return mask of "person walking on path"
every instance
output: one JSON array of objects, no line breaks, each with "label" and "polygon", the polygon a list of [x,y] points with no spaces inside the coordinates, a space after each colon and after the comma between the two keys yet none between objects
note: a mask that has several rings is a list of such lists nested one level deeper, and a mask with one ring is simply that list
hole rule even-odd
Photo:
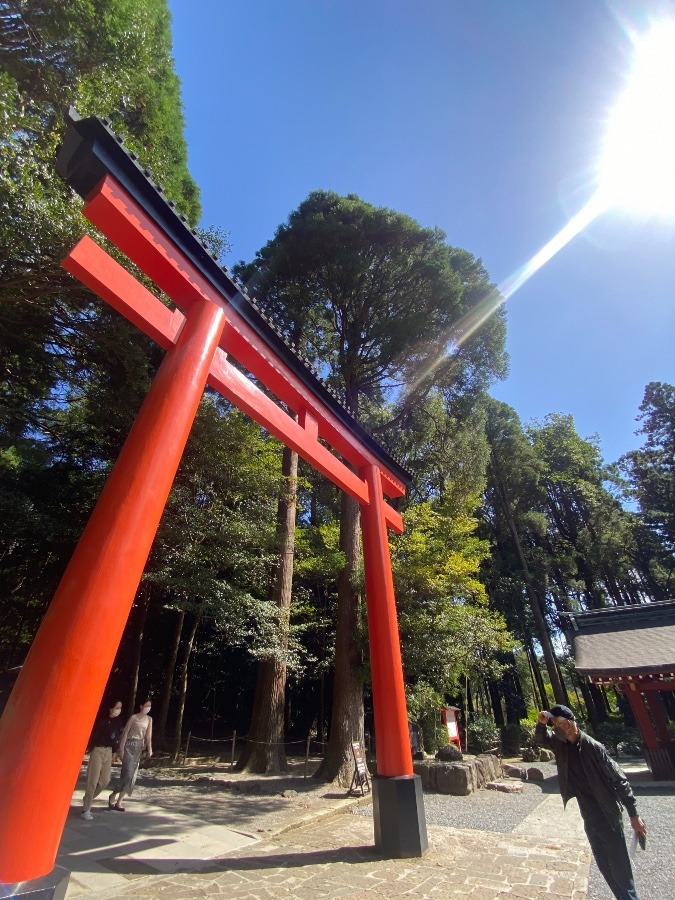
[{"label": "person walking on path", "polygon": [[83,802],[82,818],[88,821],[92,820],[91,806],[94,798],[107,787],[110,781],[112,761],[120,736],[121,728],[119,718],[122,708],[122,701],[116,701],[108,710],[107,714],[97,719],[91,737],[91,748],[87,772],[87,782]]},{"label": "person walking on path", "polygon": [[124,813],[125,809],[121,804],[123,797],[132,795],[142,754],[144,749],[148,758],[152,756],[152,720],[149,714],[151,707],[151,701],[147,700],[139,706],[139,711],[131,716],[127,722],[121,737],[118,755],[122,757],[121,773],[115,789],[110,795],[108,803],[109,808]]},{"label": "person walking on path", "polygon": [[[560,791],[564,804],[574,795],[577,799],[586,833],[598,867],[617,900],[638,900],[623,830],[622,805],[627,809],[634,832],[644,839],[647,833],[646,825],[637,812],[636,802],[632,789],[623,772],[611,758],[604,746],[580,730],[573,712],[565,705],[555,705],[550,712],[540,710],[535,731],[535,742],[553,751],[557,766]],[[552,735],[547,727],[550,723],[554,729]]]}]

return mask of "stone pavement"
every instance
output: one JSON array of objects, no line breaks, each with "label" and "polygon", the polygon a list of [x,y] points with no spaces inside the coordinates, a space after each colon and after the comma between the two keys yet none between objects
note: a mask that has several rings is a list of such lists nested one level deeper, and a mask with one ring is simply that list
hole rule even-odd
[{"label": "stone pavement", "polygon": [[252,799],[223,790],[204,796],[199,805],[179,803],[180,788],[141,789],[125,802],[127,813],[114,813],[95,806],[95,821],[86,823],[78,814],[81,791],[76,792],[57,861],[73,872],[66,900],[127,897],[179,899],[221,897],[235,900],[349,898],[412,896],[418,898],[466,897],[478,900],[509,897],[578,900],[586,898],[590,856],[577,809],[570,803],[564,814],[559,796],[542,794],[542,803],[509,834],[428,826],[430,850],[422,859],[384,860],[373,849],[373,819],[349,813],[354,801],[311,782],[294,798],[261,797],[253,816],[238,813],[239,824],[228,827],[225,822]]}]

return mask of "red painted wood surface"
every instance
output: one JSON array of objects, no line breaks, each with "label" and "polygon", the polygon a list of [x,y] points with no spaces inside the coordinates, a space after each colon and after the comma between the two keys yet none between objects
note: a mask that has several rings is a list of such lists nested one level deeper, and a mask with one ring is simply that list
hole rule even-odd
[{"label": "red painted wood surface", "polygon": [[367,606],[375,735],[376,739],[378,775],[385,776],[413,775],[413,771],[395,599],[380,474],[377,466],[370,466],[360,471],[369,486],[370,504],[361,508],[361,518]]}]

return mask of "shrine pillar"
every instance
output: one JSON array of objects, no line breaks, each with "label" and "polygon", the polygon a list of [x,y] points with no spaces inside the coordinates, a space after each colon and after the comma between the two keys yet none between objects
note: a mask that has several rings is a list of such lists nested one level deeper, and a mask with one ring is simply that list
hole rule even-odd
[{"label": "shrine pillar", "polygon": [[420,857],[427,851],[428,845],[421,779],[413,773],[397,617],[380,471],[376,465],[363,467],[360,474],[368,485],[369,503],[361,507],[361,516],[372,683],[374,722],[377,751],[377,774],[373,779],[373,808],[376,848],[388,858]]}]

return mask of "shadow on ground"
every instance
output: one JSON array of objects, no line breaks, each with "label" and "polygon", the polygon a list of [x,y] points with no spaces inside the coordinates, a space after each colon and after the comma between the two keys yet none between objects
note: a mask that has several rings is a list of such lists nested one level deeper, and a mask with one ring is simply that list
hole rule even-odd
[{"label": "shadow on ground", "polygon": [[[248,856],[230,857],[216,861],[212,860],[177,859],[172,861],[171,868],[172,874],[189,874],[198,870],[200,874],[217,874],[227,871],[253,871],[296,868],[343,863],[350,865],[369,864],[382,858],[372,846],[346,846],[327,850],[266,854]],[[124,857],[115,857],[110,859],[97,860],[99,864],[120,875],[131,875],[156,874],[159,867],[167,864],[165,859],[128,859]]]}]

